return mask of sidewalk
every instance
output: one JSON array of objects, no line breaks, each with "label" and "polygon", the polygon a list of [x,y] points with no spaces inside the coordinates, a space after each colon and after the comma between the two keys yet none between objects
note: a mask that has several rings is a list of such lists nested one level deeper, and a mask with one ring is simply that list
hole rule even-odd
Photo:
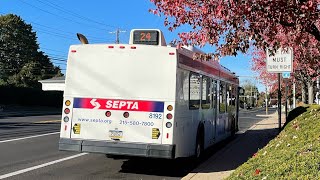
[{"label": "sidewalk", "polygon": [[61,108],[48,107],[40,106],[33,106],[27,107],[23,106],[7,105],[0,109],[0,117],[18,117],[27,116],[46,115],[57,115],[61,114],[62,111]]},{"label": "sidewalk", "polygon": [[[232,141],[227,145],[212,156],[205,162],[199,166],[186,176],[181,179],[186,180],[218,180],[226,178],[239,166],[246,162],[253,154],[263,147],[279,133],[278,128],[278,116],[277,112],[269,117],[259,122],[248,129],[245,133],[241,134],[237,134],[238,137]],[[282,118],[281,122],[283,127],[284,121],[284,114],[282,114]]]}]

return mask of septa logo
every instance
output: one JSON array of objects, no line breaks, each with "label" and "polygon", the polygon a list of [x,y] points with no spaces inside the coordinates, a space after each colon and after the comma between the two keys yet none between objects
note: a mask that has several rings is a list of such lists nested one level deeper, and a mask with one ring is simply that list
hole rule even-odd
[{"label": "septa logo", "polygon": [[74,108],[96,109],[105,110],[112,110],[133,111],[154,112],[163,112],[164,110],[164,102],[152,101],[132,100],[128,100],[110,99],[106,99],[86,98],[74,98]]},{"label": "septa logo", "polygon": [[101,105],[97,102],[96,103],[96,99],[92,99],[90,102],[92,106],[94,106],[93,110],[94,109],[99,109]]}]

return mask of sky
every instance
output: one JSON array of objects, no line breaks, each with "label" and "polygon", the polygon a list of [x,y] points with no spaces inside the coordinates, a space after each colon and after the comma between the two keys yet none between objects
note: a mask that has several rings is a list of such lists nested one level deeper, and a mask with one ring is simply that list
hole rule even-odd
[{"label": "sky", "polygon": [[[76,33],[84,34],[88,39],[90,43],[114,43],[116,39],[115,31],[119,28],[122,32],[120,34],[120,43],[128,43],[129,39],[130,30],[143,28],[156,29],[160,29],[164,34],[167,43],[178,38],[178,32],[189,31],[187,26],[172,32],[168,31],[164,24],[164,18],[150,13],[148,9],[153,9],[154,5],[148,0],[79,0],[75,1],[67,0],[0,0],[0,15],[4,15],[10,13],[18,15],[27,23],[32,25],[33,29],[37,34],[40,49],[52,58],[53,63],[61,68],[65,75],[67,54],[70,45],[75,44],[79,44]],[[249,81],[257,85],[259,91],[264,91],[264,86],[254,77],[258,76],[251,70],[251,59],[250,55],[239,54],[235,57],[223,57],[219,62],[237,75],[240,79],[240,84]],[[201,50],[205,52],[212,52],[212,48],[208,46]]]}]

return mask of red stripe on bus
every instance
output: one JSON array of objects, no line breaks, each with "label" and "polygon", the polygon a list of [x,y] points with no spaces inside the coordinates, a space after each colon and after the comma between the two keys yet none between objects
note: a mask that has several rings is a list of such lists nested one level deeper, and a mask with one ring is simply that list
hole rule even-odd
[{"label": "red stripe on bus", "polygon": [[220,67],[214,67],[214,65],[213,64],[209,64],[209,62],[201,62],[197,60],[195,60],[191,58],[181,54],[179,54],[179,63],[180,63],[186,66],[200,70],[213,75],[216,76],[226,79],[235,83],[238,83],[238,81],[236,77],[225,72],[221,70],[220,71]]}]

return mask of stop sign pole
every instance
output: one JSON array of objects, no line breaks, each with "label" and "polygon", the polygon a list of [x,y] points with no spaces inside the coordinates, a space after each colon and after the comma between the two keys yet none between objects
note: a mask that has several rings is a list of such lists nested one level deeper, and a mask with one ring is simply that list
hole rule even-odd
[{"label": "stop sign pole", "polygon": [[268,50],[267,53],[267,63],[266,61],[267,68],[267,72],[272,73],[277,73],[278,77],[278,124],[279,132],[281,129],[281,80],[280,73],[285,73],[292,72],[293,70],[293,52],[292,48],[280,48],[274,54],[270,54]]}]

